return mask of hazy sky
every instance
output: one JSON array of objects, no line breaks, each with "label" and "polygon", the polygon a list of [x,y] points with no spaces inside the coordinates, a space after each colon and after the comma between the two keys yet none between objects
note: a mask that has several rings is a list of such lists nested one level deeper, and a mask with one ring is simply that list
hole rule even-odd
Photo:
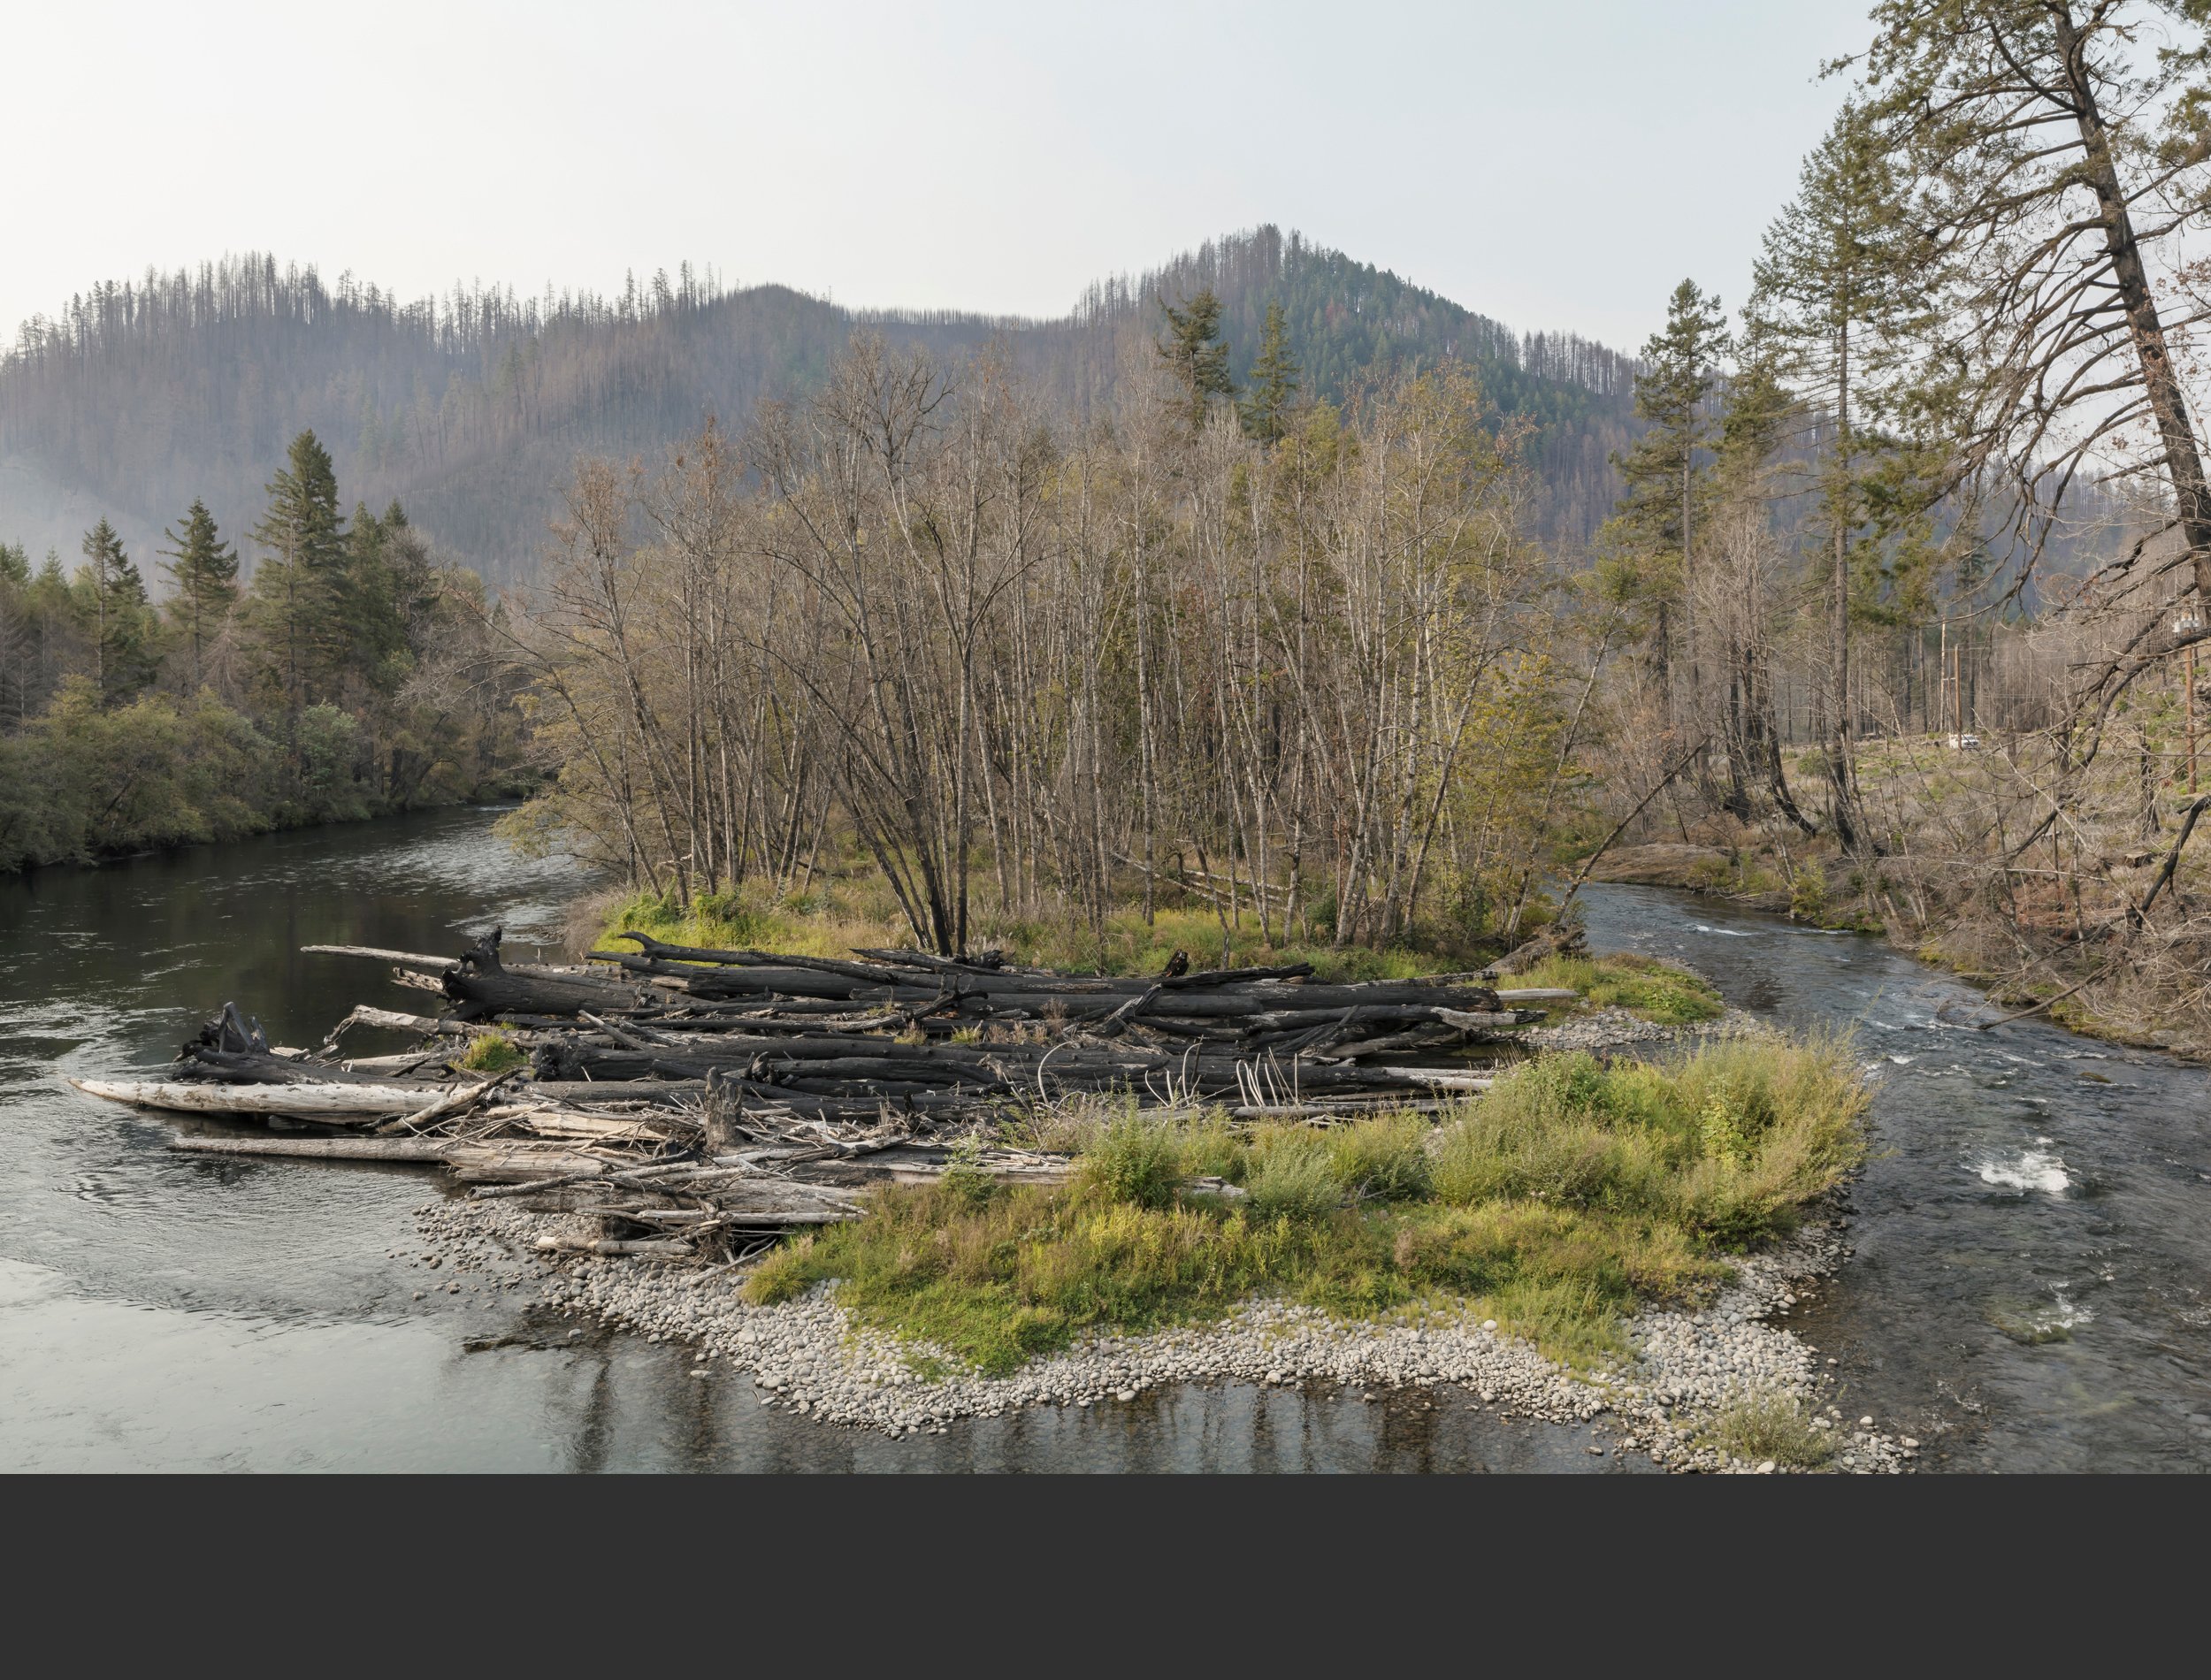
[{"label": "hazy sky", "polygon": [[624,269],[710,263],[732,280],[780,280],[850,302],[1059,315],[1093,277],[1142,269],[1213,233],[1273,220],[1521,328],[1570,328],[1632,349],[1657,322],[1666,291],[1687,273],[1740,303],[1758,237],[1840,101],[1840,85],[1815,80],[1819,61],[1863,45],[1868,0],[1465,0],[1460,4],[385,4],[373,6],[35,4],[0,7],[10,141],[0,194],[0,331],[98,279],[255,248],[420,294],[458,280],[618,288]]}]

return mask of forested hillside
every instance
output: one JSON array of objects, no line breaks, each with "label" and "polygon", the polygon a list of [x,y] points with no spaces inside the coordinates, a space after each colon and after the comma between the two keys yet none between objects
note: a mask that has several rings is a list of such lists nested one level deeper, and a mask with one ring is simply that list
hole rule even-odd
[{"label": "forested hillside", "polygon": [[772,285],[732,291],[686,265],[608,297],[484,290],[408,302],[348,274],[335,282],[260,254],[100,286],[23,327],[0,375],[0,538],[72,552],[91,506],[129,532],[158,532],[199,497],[226,530],[251,523],[289,439],[310,427],[327,444],[340,476],[373,507],[397,499],[425,537],[501,582],[536,562],[562,481],[579,452],[644,452],[693,434],[709,415],[738,424],[763,397],[803,397],[819,386],[857,325],[953,361],[998,340],[1041,398],[1079,415],[1100,411],[1159,335],[1161,309],[1210,286],[1219,298],[1233,378],[1248,378],[1268,305],[1280,304],[1304,395],[1341,399],[1361,383],[1458,357],[1473,365],[1496,407],[1537,428],[1526,450],[1540,490],[1539,530],[1571,542],[1587,538],[1609,510],[1618,485],[1608,461],[1633,432],[1630,359],[1571,336],[1524,337],[1406,281],[1269,227],[1213,242],[1146,275],[1094,285],[1066,317],[1044,323],[937,314],[866,316]]}]

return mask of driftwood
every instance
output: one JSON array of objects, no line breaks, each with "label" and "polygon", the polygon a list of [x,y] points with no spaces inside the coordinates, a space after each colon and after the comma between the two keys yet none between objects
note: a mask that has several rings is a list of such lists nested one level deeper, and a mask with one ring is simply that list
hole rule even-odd
[{"label": "driftwood", "polygon": [[[1009,966],[996,952],[960,959],[891,950],[857,951],[853,960],[674,945],[632,933],[638,951],[593,952],[596,971],[503,962],[496,928],[454,958],[349,945],[307,949],[394,965],[394,979],[443,997],[443,1016],[356,1007],[313,1056],[273,1050],[258,1024],[228,1004],[180,1053],[177,1078],[72,1081],[89,1096],[256,1125],[289,1118],[349,1130],[347,1135],[189,1137],[173,1146],[203,1156],[438,1164],[479,1195],[598,1219],[598,1235],[547,1239],[553,1252],[738,1263],[767,1235],[859,1218],[868,1184],[931,1182],[952,1165],[944,1142],[1003,1116],[1090,1094],[1156,1108],[1216,1104],[1236,1120],[1328,1125],[1378,1111],[1441,1111],[1481,1094],[1493,1081],[1473,1059],[1573,995],[1559,988],[1496,989],[1473,974],[1361,983],[1316,982],[1307,965],[1190,973],[1180,952],[1166,973],[1147,977],[1068,975]],[[493,1078],[364,1079],[355,1067],[413,1071],[493,1030],[527,1047],[529,1065]],[[1059,1184],[1073,1173],[1069,1157],[969,1145],[958,1161],[1008,1183]],[[356,1026],[414,1035],[421,1049],[348,1065],[332,1060],[341,1033]],[[1192,1187],[1233,1198],[1236,1186]]]},{"label": "driftwood", "polygon": [[226,1085],[179,1081],[118,1081],[72,1079],[69,1083],[88,1095],[136,1106],[205,1114],[239,1114],[325,1119],[340,1124],[398,1114],[411,1114],[436,1104],[445,1095],[440,1088],[346,1082]]}]

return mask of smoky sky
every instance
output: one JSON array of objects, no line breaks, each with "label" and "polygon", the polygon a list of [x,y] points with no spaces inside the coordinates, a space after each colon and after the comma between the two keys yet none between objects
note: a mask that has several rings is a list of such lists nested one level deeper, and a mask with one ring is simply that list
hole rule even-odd
[{"label": "smoky sky", "polygon": [[1758,240],[1844,92],[1818,65],[1865,42],[1864,0],[1209,4],[631,4],[107,5],[24,0],[0,17],[0,57],[11,65],[0,327],[57,309],[92,283],[254,248],[417,295],[475,281],[618,290],[625,271],[710,263],[727,282],[780,281],[854,304],[1060,315],[1093,278],[1140,270],[1213,234],[1270,221],[1388,269],[1517,327],[1575,330],[1631,348],[1658,323],[1670,286],[1687,275],[1740,303]]}]

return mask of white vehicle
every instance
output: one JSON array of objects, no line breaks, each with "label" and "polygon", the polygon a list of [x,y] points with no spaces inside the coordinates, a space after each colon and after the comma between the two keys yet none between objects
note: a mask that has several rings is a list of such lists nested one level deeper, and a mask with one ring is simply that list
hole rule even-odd
[{"label": "white vehicle", "polygon": [[1954,733],[1947,736],[1947,746],[1952,750],[1978,750],[1981,745],[1980,738],[1974,733]]}]

